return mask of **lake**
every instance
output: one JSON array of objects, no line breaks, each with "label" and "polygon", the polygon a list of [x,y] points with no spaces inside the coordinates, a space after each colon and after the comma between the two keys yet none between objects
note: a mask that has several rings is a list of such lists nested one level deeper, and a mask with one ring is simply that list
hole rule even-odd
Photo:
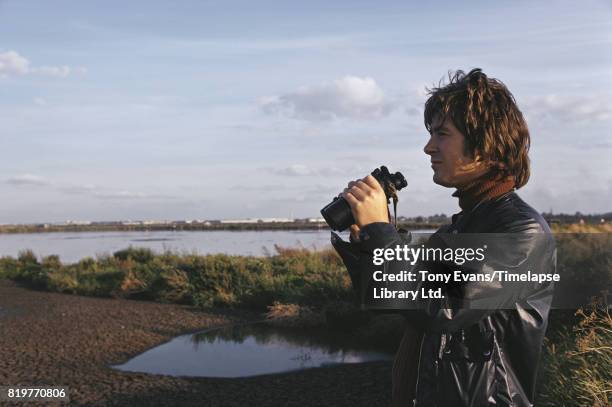
[{"label": "lake", "polygon": [[[68,263],[75,262],[83,258],[112,253],[130,246],[151,248],[155,253],[169,250],[180,253],[245,255],[260,256],[266,255],[266,251],[271,254],[275,254],[274,244],[286,247],[304,247],[319,250],[330,247],[330,230],[289,230],[285,231],[197,231],[87,232],[66,232],[11,234],[0,234],[0,256],[17,256],[20,251],[30,248],[37,256],[58,255],[62,261]],[[348,241],[348,232],[344,232],[339,235]],[[432,232],[430,231],[414,231],[418,232]]]},{"label": "lake", "polygon": [[195,334],[181,335],[164,344],[149,350],[114,368],[124,371],[140,372],[178,376],[222,377],[227,378],[243,377],[284,372],[349,363],[360,363],[372,361],[389,361],[394,357],[391,353],[362,348],[353,344],[351,335],[323,329],[298,330],[271,326],[262,322],[246,324],[239,324],[203,331]]}]

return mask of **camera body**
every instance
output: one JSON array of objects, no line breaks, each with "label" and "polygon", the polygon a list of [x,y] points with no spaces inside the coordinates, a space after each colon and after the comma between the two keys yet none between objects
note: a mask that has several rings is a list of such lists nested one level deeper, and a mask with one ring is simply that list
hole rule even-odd
[{"label": "camera body", "polygon": [[[342,197],[338,196],[333,199],[331,203],[322,208],[320,212],[327,223],[334,231],[342,231],[350,227],[355,221],[349,203]],[[374,170],[371,174],[380,184],[385,192],[387,201],[393,196],[395,191],[398,191],[407,186],[407,182],[402,174],[398,172],[391,174],[386,166],[382,166]]]}]

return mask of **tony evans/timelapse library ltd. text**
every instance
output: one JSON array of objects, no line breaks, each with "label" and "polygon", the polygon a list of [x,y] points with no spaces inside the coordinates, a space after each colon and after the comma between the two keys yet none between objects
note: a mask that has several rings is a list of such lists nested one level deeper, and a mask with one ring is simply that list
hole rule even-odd
[{"label": "tony evans/timelapse library ltd. text", "polygon": [[[417,282],[437,283],[447,285],[452,282],[458,284],[475,282],[500,283],[500,287],[505,283],[527,283],[531,282],[541,284],[547,282],[560,282],[560,276],[556,273],[536,273],[529,270],[518,271],[500,270],[492,269],[488,264],[480,267],[474,267],[475,272],[470,272],[471,267],[467,269],[433,273],[426,270],[403,270],[392,273],[380,270],[374,271],[371,276],[375,282],[399,282],[416,283],[408,290],[392,290],[386,287],[374,287],[372,298],[377,299],[388,299],[392,298],[414,300],[421,298],[444,298],[443,287],[431,288],[425,288]],[[461,266],[467,262],[483,262],[485,258],[484,253],[487,246],[476,248],[427,248],[423,245],[419,247],[404,245],[398,245],[394,248],[378,249],[373,250],[373,265],[380,266],[386,262],[399,261],[414,266],[418,261],[429,262],[453,263]]]}]

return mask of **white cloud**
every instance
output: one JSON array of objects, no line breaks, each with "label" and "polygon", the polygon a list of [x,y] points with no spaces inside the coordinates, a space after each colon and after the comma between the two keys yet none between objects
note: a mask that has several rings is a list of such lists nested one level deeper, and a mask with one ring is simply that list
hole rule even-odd
[{"label": "white cloud", "polygon": [[294,164],[287,167],[275,169],[271,169],[271,171],[279,175],[299,176],[308,175],[314,175],[315,171],[307,166],[300,164]]},{"label": "white cloud", "polygon": [[334,167],[319,169],[314,168],[301,164],[293,164],[286,167],[278,168],[263,168],[266,170],[274,174],[284,176],[310,176],[333,175],[341,174],[344,172],[338,168]]},{"label": "white cloud", "polygon": [[4,77],[12,75],[26,75],[29,71],[29,61],[25,58],[20,55],[16,52],[11,50],[6,52],[0,53],[0,77]]},{"label": "white cloud", "polygon": [[319,85],[302,87],[295,91],[283,95],[261,98],[260,104],[265,113],[282,113],[298,119],[313,121],[323,121],[341,118],[374,119],[384,116],[391,112],[395,106],[387,100],[383,92],[374,79],[369,77],[346,76],[331,83]]},{"label": "white cloud", "polygon": [[577,122],[608,121],[612,119],[612,95],[599,94],[593,95],[565,95],[551,94],[545,96],[531,99],[527,101],[524,110],[528,119],[549,119],[558,120],[564,122]]},{"label": "white cloud", "polygon": [[41,97],[37,97],[35,98],[34,99],[34,103],[39,106],[43,106],[47,105],[47,100]]},{"label": "white cloud", "polygon": [[21,175],[13,176],[5,180],[5,182],[12,185],[21,186],[27,185],[30,186],[46,186],[50,184],[50,182],[39,176],[31,174],[23,174]]},{"label": "white cloud", "polygon": [[48,66],[32,67],[29,60],[13,50],[10,50],[5,52],[0,53],[0,78],[18,75],[26,75],[30,74],[53,77],[62,78],[68,77],[72,73],[76,73],[82,75],[88,71],[83,67],[72,68],[66,65],[58,66]]},{"label": "white cloud", "polygon": [[71,71],[71,67],[63,65],[65,66],[42,66],[37,68],[33,68],[30,72],[46,76],[64,78],[70,75]]},{"label": "white cloud", "polygon": [[350,176],[356,174],[366,174],[371,171],[364,166],[360,165],[354,165],[350,168],[342,168],[333,166],[329,167],[313,168],[315,167],[308,166],[301,164],[293,164],[286,167],[276,168],[278,167],[265,167],[260,169],[267,171],[276,175],[296,177],[307,176]]}]

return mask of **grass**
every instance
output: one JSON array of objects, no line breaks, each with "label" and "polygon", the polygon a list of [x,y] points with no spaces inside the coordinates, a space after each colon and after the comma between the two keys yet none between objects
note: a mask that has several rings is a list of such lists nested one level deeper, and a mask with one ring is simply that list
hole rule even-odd
[{"label": "grass", "polygon": [[548,334],[539,381],[540,385],[539,399],[536,405],[547,407],[566,407],[581,406],[604,407],[612,405],[612,320],[608,307],[593,307],[585,310],[581,309],[576,312],[577,324],[573,326],[552,326],[553,331]]},{"label": "grass", "polygon": [[612,233],[612,223],[592,224],[586,224],[574,223],[572,224],[551,224],[551,230],[555,233]]}]

